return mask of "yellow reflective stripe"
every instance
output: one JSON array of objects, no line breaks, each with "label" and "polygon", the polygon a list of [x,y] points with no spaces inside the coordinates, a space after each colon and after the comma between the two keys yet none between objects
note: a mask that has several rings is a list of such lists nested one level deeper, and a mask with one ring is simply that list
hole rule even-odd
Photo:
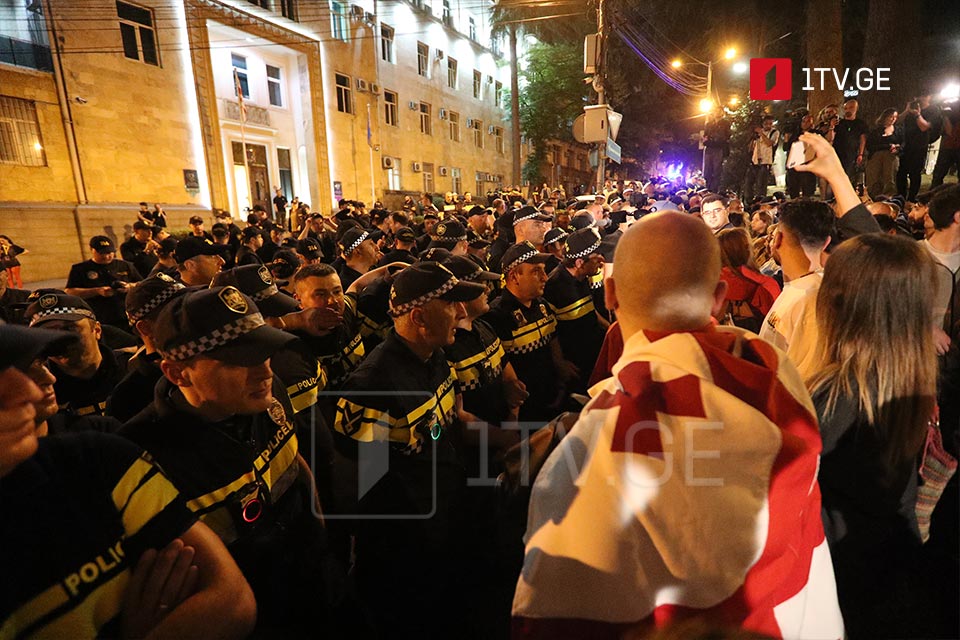
[{"label": "yellow reflective stripe", "polygon": [[130,569],[124,569],[123,571],[95,589],[77,606],[45,625],[30,636],[39,635],[52,638],[67,638],[96,637],[100,629],[118,615],[122,609],[123,599],[130,576]]},{"label": "yellow reflective stripe", "polygon": [[96,404],[78,408],[73,411],[76,415],[81,417],[94,414],[98,415],[102,415],[106,408],[106,401],[104,401]]},{"label": "yellow reflective stripe", "polygon": [[498,339],[484,351],[457,362],[450,363],[460,384],[466,384],[478,381],[480,376],[479,373],[484,362],[489,361],[490,368],[496,375],[501,370],[503,357],[505,354],[501,341]]},{"label": "yellow reflective stripe", "polygon": [[195,512],[206,509],[224,500],[231,494],[248,484],[257,482],[256,474],[251,470],[223,487],[188,501],[187,505],[190,510]]},{"label": "yellow reflective stripe", "polygon": [[[22,605],[10,614],[0,627],[0,637],[4,640],[15,638],[17,635],[60,607],[68,604],[69,598],[63,586],[59,583],[48,588]],[[90,637],[94,636],[96,632],[85,634]]]},{"label": "yellow reflective stripe", "polygon": [[498,351],[502,352],[501,340],[497,339],[484,350],[457,362],[452,362],[451,365],[455,370],[465,369],[489,357],[497,355]]},{"label": "yellow reflective stripe", "polygon": [[326,387],[327,381],[326,371],[317,360],[317,370],[313,379],[305,379],[286,388],[287,394],[291,402],[295,414],[316,404],[319,392]]},{"label": "yellow reflective stripe", "polygon": [[598,273],[588,277],[588,282],[590,283],[591,289],[598,289],[603,286],[604,276],[603,270],[600,270]]},{"label": "yellow reflective stripe", "polygon": [[503,345],[507,352],[511,352],[517,350],[527,347],[539,341],[545,341],[554,333],[556,321],[552,315],[543,317],[536,321],[523,326],[513,331],[512,339],[503,341]]},{"label": "yellow reflective stripe", "polygon": [[592,313],[595,309],[592,296],[587,296],[571,304],[561,308],[551,307],[552,311],[559,321],[569,321],[578,319]]},{"label": "yellow reflective stripe", "polygon": [[132,463],[115,486],[111,494],[114,505],[118,513],[122,513],[133,495],[148,474],[155,471],[155,467],[150,462],[144,458],[140,457]]},{"label": "yellow reflective stripe", "polygon": [[278,478],[282,476],[296,460],[298,449],[298,441],[295,435],[291,434],[286,443],[278,449],[273,451],[268,461],[264,461],[262,456],[256,461],[257,467],[261,472],[263,477],[269,488],[272,488]]},{"label": "yellow reflective stripe", "polygon": [[127,538],[131,537],[140,531],[142,527],[171,504],[178,494],[177,490],[159,470],[134,492],[122,513],[122,519]]},{"label": "yellow reflective stripe", "polygon": [[343,353],[346,359],[353,365],[360,361],[364,357],[365,353],[361,334],[358,332],[344,350]]},{"label": "yellow reflective stripe", "polygon": [[370,335],[374,335],[385,336],[385,335],[393,325],[392,320],[388,319],[386,321],[378,323],[373,319],[361,313],[359,315],[361,321],[360,328],[360,335],[365,338]]}]

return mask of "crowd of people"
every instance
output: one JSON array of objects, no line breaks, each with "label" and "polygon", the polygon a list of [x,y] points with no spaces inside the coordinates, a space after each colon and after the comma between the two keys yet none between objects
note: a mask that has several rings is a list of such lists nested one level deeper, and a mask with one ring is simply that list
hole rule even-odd
[{"label": "crowd of people", "polygon": [[518,192],[495,194],[486,202],[427,194],[394,210],[345,200],[331,213],[275,201],[275,211],[255,210],[240,227],[227,212],[190,218],[187,236],[170,236],[162,208],[142,204],[130,236],[118,248],[107,235],[90,238],[90,259],[73,266],[62,289],[21,290],[0,274],[0,499],[6,511],[0,529],[7,564],[0,592],[0,637],[267,637],[478,638],[641,637],[698,619],[702,633],[794,638],[950,637],[957,633],[956,461],[960,415],[960,187],[949,183],[876,213],[862,203],[839,156],[826,138],[807,132],[800,137],[814,153],[797,171],[829,186],[832,201],[766,195],[766,182],[756,177],[757,202],[664,180],[606,184],[601,194],[569,200],[545,185],[531,204]]}]

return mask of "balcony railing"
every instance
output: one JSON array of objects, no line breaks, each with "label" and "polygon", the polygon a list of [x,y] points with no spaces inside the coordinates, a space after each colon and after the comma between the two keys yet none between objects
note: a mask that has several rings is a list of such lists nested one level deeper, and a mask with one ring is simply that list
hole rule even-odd
[{"label": "balcony railing", "polygon": [[13,65],[44,71],[53,72],[51,52],[48,46],[11,38],[0,34],[0,62]]}]

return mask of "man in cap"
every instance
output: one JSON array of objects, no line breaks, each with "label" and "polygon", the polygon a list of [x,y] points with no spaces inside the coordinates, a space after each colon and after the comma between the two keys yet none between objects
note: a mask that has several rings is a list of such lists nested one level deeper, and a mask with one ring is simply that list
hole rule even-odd
[{"label": "man in cap", "polygon": [[[0,600],[2,632],[14,638],[30,635],[84,637],[121,635],[126,637],[202,635],[235,638],[245,637],[252,629],[257,609],[251,591],[221,542],[204,525],[196,523],[174,486],[142,451],[117,436],[93,433],[45,438],[37,418],[38,407],[44,404],[44,393],[31,381],[28,369],[71,338],[67,333],[0,325],[0,499],[7,515],[0,523],[0,545],[4,550],[5,585]],[[51,607],[51,594],[56,594],[56,606]]]},{"label": "man in cap", "polygon": [[548,421],[558,413],[559,395],[562,384],[578,374],[575,366],[565,359],[556,338],[556,319],[542,296],[548,278],[544,266],[550,255],[541,253],[529,242],[519,242],[508,249],[502,259],[505,287],[500,297],[492,302],[490,311],[484,318],[498,335],[519,379],[525,384],[529,397],[519,409],[519,418],[523,421]]},{"label": "man in cap", "polygon": [[7,271],[3,265],[0,265],[0,321],[11,323],[20,323],[27,300],[30,294],[29,290],[12,288],[8,286]]},{"label": "man in cap", "polygon": [[175,255],[180,280],[187,286],[208,286],[212,280],[225,264],[224,254],[229,249],[222,245],[218,245],[208,240],[194,236],[188,236],[176,244]]},{"label": "man in cap", "polygon": [[601,240],[593,228],[577,230],[565,238],[563,263],[552,271],[545,286],[543,294],[557,320],[557,335],[562,352],[578,369],[579,375],[567,388],[572,391],[583,394],[587,389],[587,382],[601,348],[609,324],[596,310],[590,278],[602,273],[604,260],[601,254]]},{"label": "man in cap", "polygon": [[432,205],[424,210],[423,221],[418,227],[420,235],[417,240],[417,244],[416,253],[419,253],[427,249],[431,241],[431,237],[434,233],[434,229],[439,222],[439,213]]},{"label": "man in cap", "polygon": [[153,405],[125,425],[121,434],[149,451],[184,495],[189,508],[223,540],[253,589],[258,606],[258,628],[265,632],[301,634],[322,621],[324,602],[322,568],[322,525],[313,512],[315,495],[314,484],[301,457],[290,400],[270,366],[271,355],[294,340],[293,336],[267,325],[255,302],[231,285],[187,292],[168,302],[154,324],[154,340],[162,356],[163,379],[158,383]]},{"label": "man in cap", "polygon": [[206,239],[212,241],[213,239],[212,235],[208,232],[204,230],[204,219],[198,215],[194,215],[189,218],[188,225],[192,236],[197,238]]},{"label": "man in cap", "polygon": [[343,287],[348,288],[357,279],[376,265],[380,257],[375,238],[371,232],[360,227],[356,227],[347,230],[341,237],[338,244],[344,263],[338,272]]},{"label": "man in cap", "polygon": [[393,249],[384,255],[377,264],[378,268],[394,262],[403,262],[409,264],[416,262],[416,256],[412,253],[412,249],[416,246],[416,236],[413,230],[409,227],[404,226],[399,228],[395,231],[394,238]]},{"label": "man in cap", "polygon": [[494,223],[494,233],[495,237],[488,251],[487,264],[492,271],[499,272],[503,255],[506,250],[515,243],[515,236],[512,222],[513,218],[514,212],[509,212],[502,215],[497,218]]},{"label": "man in cap", "polygon": [[473,260],[482,269],[487,269],[487,261],[491,242],[480,236],[471,229],[467,229],[467,257]]},{"label": "man in cap", "polygon": [[492,235],[492,229],[490,223],[492,219],[492,210],[483,207],[479,205],[474,205],[467,210],[467,224],[469,229],[474,231],[476,235],[484,239],[489,239]]},{"label": "man in cap", "polygon": [[563,228],[553,227],[545,233],[543,246],[544,252],[549,253],[552,258],[545,263],[545,269],[549,275],[560,265],[564,258],[564,241],[569,235]]},{"label": "man in cap", "polygon": [[459,220],[451,218],[441,222],[436,225],[429,248],[437,247],[446,249],[454,255],[466,255],[467,251],[467,234],[466,230]]},{"label": "man in cap", "polygon": [[153,226],[139,220],[133,224],[133,235],[120,246],[121,257],[132,264],[140,274],[149,274],[157,263],[156,250],[159,245],[152,239],[153,233]]},{"label": "man in cap", "polygon": [[124,260],[116,259],[116,249],[112,240],[105,236],[94,236],[90,241],[91,259],[72,265],[67,279],[65,292],[88,301],[100,322],[114,326],[123,330],[128,330],[124,310],[124,297],[131,284],[142,279],[140,273],[131,263]]},{"label": "man in cap", "polygon": [[156,252],[158,262],[146,276],[151,278],[159,273],[164,273],[174,278],[177,274],[177,264],[175,251],[178,243],[177,239],[172,237],[168,237],[158,242],[158,246]]},{"label": "man in cap", "polygon": [[[457,381],[442,350],[453,343],[457,324],[465,315],[463,303],[484,294],[483,285],[459,281],[449,270],[437,263],[423,262],[403,270],[395,277],[390,294],[390,307],[396,328],[350,376],[341,393],[334,424],[345,452],[359,460],[382,451],[387,464],[373,486],[359,497],[355,569],[361,601],[369,604],[371,617],[378,632],[385,635],[435,637],[447,630],[446,625],[464,611],[464,605],[448,586],[457,569],[452,514],[463,479],[450,434],[458,419]],[[430,611],[411,615],[407,598],[382,598],[383,593],[431,593],[435,604]]]},{"label": "man in cap", "polygon": [[264,223],[265,232],[263,244],[257,252],[264,264],[268,264],[273,261],[276,254],[280,249],[283,243],[284,230],[281,226],[268,221]]},{"label": "man in cap", "polygon": [[102,328],[90,306],[79,297],[53,292],[39,295],[27,309],[24,316],[30,326],[70,332],[79,338],[63,353],[49,359],[49,368],[57,379],[55,390],[63,420],[63,430],[71,431],[77,420],[85,416],[105,414],[107,399],[126,372],[126,360],[100,342],[102,334]]},{"label": "man in cap", "polygon": [[320,243],[316,240],[308,237],[296,241],[296,252],[304,264],[317,264],[321,262],[323,258],[323,254]]},{"label": "man in cap", "polygon": [[241,231],[241,245],[237,253],[235,261],[235,266],[258,265],[262,265],[263,261],[259,254],[260,250],[264,245],[263,233],[259,227],[255,226],[248,226]]},{"label": "man in cap", "polygon": [[513,219],[513,229],[517,243],[524,242],[529,242],[539,249],[542,245],[546,231],[551,228],[553,219],[552,215],[542,213],[532,206],[527,205],[514,212]]},{"label": "man in cap", "polygon": [[107,400],[106,413],[122,422],[128,421],[153,402],[155,385],[162,377],[160,366],[160,356],[153,337],[155,321],[163,307],[172,299],[187,290],[183,284],[168,275],[161,273],[141,281],[129,291],[126,301],[126,310],[130,325],[143,344],[130,359],[127,364],[127,373],[115,387]]}]

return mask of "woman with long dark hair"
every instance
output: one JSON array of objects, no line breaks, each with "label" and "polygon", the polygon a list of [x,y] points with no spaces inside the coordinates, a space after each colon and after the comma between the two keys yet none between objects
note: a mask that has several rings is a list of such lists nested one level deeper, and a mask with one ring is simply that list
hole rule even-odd
[{"label": "woman with long dark hair", "polygon": [[720,278],[727,283],[727,292],[722,316],[729,314],[733,324],[754,332],[759,332],[762,321],[780,292],[780,287],[773,278],[762,274],[758,268],[751,241],[746,231],[742,229],[727,229],[719,233],[717,237],[720,245],[722,266]]},{"label": "woman with long dark hair", "polygon": [[871,197],[876,198],[882,195],[892,195],[896,193],[895,178],[899,164],[899,153],[903,143],[903,128],[897,125],[898,114],[896,109],[889,108],[884,110],[877,119],[875,126],[867,136],[866,149],[868,156],[865,169],[865,185]]},{"label": "woman with long dark hair", "polygon": [[820,420],[823,448],[819,475],[825,531],[833,557],[839,597],[850,639],[912,636],[909,617],[927,614],[916,605],[923,592],[917,585],[916,552],[920,544],[915,513],[918,459],[935,405],[937,364],[933,336],[932,294],[935,289],[935,266],[927,251],[914,241],[880,233],[857,236],[839,246],[828,260],[814,310],[818,332],[811,375],[807,382]]}]

